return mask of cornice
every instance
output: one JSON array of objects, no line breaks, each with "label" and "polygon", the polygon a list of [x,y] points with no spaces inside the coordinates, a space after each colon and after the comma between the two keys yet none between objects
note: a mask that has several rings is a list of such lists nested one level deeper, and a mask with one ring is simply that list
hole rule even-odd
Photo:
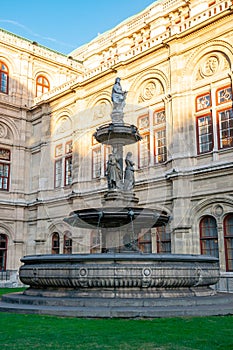
[{"label": "cornice", "polygon": [[49,62],[53,62],[57,64],[63,65],[67,67],[67,66],[71,69],[75,70],[80,70],[82,67],[82,62],[74,58],[69,55],[65,55],[49,48],[43,46],[34,41],[31,41],[0,28],[0,40],[1,44],[6,46],[15,48],[17,51],[24,52],[28,54],[44,60],[48,60]]}]

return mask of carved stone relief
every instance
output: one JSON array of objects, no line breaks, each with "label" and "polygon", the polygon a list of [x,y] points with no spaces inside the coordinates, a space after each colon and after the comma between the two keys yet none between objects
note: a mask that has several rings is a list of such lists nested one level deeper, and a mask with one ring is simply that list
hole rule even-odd
[{"label": "carved stone relief", "polygon": [[12,135],[11,131],[7,126],[7,125],[1,122],[0,123],[0,138],[8,139],[12,139]]},{"label": "carved stone relief", "polygon": [[155,79],[150,79],[143,83],[141,88],[138,100],[138,103],[140,103],[151,100],[152,99],[158,95],[162,94],[163,92],[163,88],[159,80]]},{"label": "carved stone relief", "polygon": [[229,63],[227,59],[223,54],[217,53],[212,53],[210,54],[205,56],[199,63],[198,71],[196,76],[196,80],[200,80],[214,75],[222,71],[229,69]]},{"label": "carved stone relief", "polygon": [[63,117],[62,117],[56,122],[55,129],[55,134],[62,134],[66,132],[71,129],[71,122],[69,118],[65,116]]},{"label": "carved stone relief", "polygon": [[101,118],[103,118],[109,115],[110,115],[111,107],[109,101],[103,99],[103,100],[98,101],[94,106],[93,109],[93,119],[95,120]]}]

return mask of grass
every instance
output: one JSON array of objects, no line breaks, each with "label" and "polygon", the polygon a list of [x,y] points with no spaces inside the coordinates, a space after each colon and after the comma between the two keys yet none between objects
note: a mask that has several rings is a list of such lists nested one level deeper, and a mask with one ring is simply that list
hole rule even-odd
[{"label": "grass", "polygon": [[[0,318],[0,349],[15,349],[19,350],[24,349],[41,349],[45,350],[49,349],[58,350],[73,349],[87,350],[96,349],[101,350],[105,349],[118,350],[225,350],[233,350],[233,316],[170,318],[162,318],[150,320],[94,319],[83,319],[36,315],[30,315],[7,313],[1,313]],[[11,289],[10,292],[17,291]]]}]

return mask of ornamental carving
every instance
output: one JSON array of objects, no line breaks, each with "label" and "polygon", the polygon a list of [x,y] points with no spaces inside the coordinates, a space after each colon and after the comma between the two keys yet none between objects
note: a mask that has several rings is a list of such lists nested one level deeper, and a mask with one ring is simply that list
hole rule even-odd
[{"label": "ornamental carving", "polygon": [[141,88],[138,100],[138,103],[140,103],[151,100],[152,99],[158,95],[162,94],[163,93],[163,89],[161,84],[157,79],[153,79],[153,80],[146,81],[142,86],[142,88]]},{"label": "ornamental carving", "polygon": [[219,65],[219,60],[217,56],[210,56],[205,60],[201,66],[201,71],[204,76],[209,76],[213,75],[217,72]]},{"label": "ornamental carving", "polygon": [[200,80],[205,78],[210,77],[218,73],[228,69],[230,68],[229,63],[227,59],[224,55],[216,53],[213,53],[209,55],[204,57],[200,62],[196,78],[196,80]]},{"label": "ornamental carving", "polygon": [[110,108],[111,110],[110,103],[106,100],[101,100],[100,102],[99,100],[93,108],[93,120],[103,118],[109,115],[110,113]]},{"label": "ornamental carving", "polygon": [[0,123],[0,138],[6,138],[7,136],[7,128],[5,124]]},{"label": "ornamental carving", "polygon": [[0,138],[8,139],[12,139],[13,137],[11,129],[4,123],[0,123]]},{"label": "ornamental carving", "polygon": [[62,134],[70,130],[71,128],[71,122],[69,118],[67,117],[63,117],[59,119],[56,124],[55,129],[55,134]]}]

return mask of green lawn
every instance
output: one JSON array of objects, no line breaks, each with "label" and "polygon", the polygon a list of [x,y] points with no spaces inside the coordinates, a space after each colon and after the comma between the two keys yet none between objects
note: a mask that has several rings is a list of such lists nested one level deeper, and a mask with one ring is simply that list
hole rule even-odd
[{"label": "green lawn", "polygon": [[27,315],[8,313],[0,313],[0,350],[9,349],[44,349],[71,349],[90,350],[94,349],[131,350],[187,350],[191,349],[200,350],[233,350],[233,316],[215,317],[173,318],[164,318],[149,320],[94,319],[85,319],[71,318],[36,315]]}]

